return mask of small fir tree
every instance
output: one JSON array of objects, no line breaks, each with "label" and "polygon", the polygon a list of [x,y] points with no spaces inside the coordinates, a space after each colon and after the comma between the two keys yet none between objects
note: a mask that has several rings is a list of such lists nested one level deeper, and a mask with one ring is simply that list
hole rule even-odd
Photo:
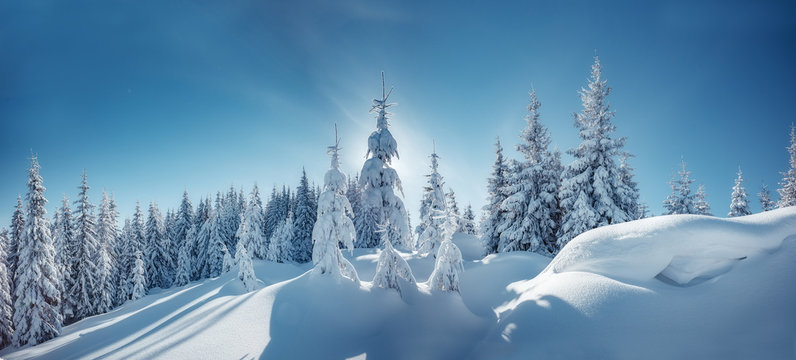
[{"label": "small fir tree", "polygon": [[373,280],[373,286],[388,289],[396,289],[401,297],[405,292],[407,287],[416,287],[416,280],[407,262],[403,258],[392,246],[390,242],[389,232],[387,228],[389,224],[379,226],[378,232],[382,234],[383,248],[379,256],[376,271]]},{"label": "small fir tree", "polygon": [[741,168],[739,167],[731,197],[730,211],[728,214],[729,217],[733,217],[750,215],[751,211],[749,207],[746,190],[743,184],[744,180],[742,176]]},{"label": "small fir tree", "polygon": [[761,190],[758,194],[760,201],[761,207],[763,211],[768,211],[773,210],[776,206],[775,202],[771,198],[771,194],[767,187],[767,186],[764,182],[761,186]]},{"label": "small fir tree", "polygon": [[792,123],[791,127],[790,138],[790,144],[787,148],[789,155],[789,167],[787,171],[782,173],[783,178],[780,183],[780,187],[777,191],[781,197],[776,205],[780,208],[791,206],[796,206],[796,128]]}]

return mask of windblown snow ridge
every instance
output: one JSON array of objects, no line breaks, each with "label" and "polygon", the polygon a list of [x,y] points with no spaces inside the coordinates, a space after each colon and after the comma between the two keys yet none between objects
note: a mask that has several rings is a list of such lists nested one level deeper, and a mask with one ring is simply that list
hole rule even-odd
[{"label": "windblown snow ridge", "polygon": [[678,285],[692,285],[729,271],[735,262],[760,253],[777,249],[785,238],[796,234],[796,206],[753,215],[729,219],[695,215],[679,215],[661,216],[599,228],[580,235],[567,244],[542,273],[589,272],[612,278],[644,281],[656,278]]}]

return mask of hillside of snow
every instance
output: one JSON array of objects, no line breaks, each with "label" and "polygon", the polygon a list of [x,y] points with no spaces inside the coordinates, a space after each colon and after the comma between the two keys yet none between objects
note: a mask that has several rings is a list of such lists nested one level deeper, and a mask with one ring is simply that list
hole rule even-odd
[{"label": "hillside of snow", "polygon": [[[552,260],[532,253],[505,253],[481,258],[477,238],[457,233],[454,242],[461,248],[465,262],[460,295],[431,291],[422,282],[417,289],[403,294],[370,286],[379,252],[375,249],[356,249],[352,255],[343,251],[365,281],[359,286],[346,282],[339,283],[307,272],[312,266],[254,261],[254,267],[261,286],[248,294],[234,272],[174,289],[156,290],[142,299],[129,302],[107,314],[91,317],[66,327],[60,337],[36,346],[0,352],[4,359],[62,359],[85,358],[131,359],[370,358],[374,359],[609,358],[615,359],[734,358],[792,359],[796,354],[796,207],[731,219],[684,215],[656,217],[597,229],[576,237]],[[402,251],[419,282],[426,281],[433,268],[433,260]]]}]

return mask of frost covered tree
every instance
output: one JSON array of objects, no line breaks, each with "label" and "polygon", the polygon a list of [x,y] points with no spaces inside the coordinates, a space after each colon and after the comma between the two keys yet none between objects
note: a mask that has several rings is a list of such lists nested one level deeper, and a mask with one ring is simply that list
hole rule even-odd
[{"label": "frost covered tree", "polygon": [[628,160],[632,155],[626,153],[622,153],[620,159],[619,175],[621,183],[621,185],[617,190],[620,201],[619,205],[622,210],[630,216],[630,220],[640,219],[642,215],[640,214],[639,207],[639,195],[638,184],[633,179],[633,168],[629,165]]},{"label": "frost covered tree", "polygon": [[265,223],[264,214],[258,188],[256,183],[252,190],[249,203],[244,213],[243,218],[237,232],[238,241],[244,245],[250,255],[260,259],[264,259],[267,252],[267,240],[265,237]]},{"label": "frost covered tree", "polygon": [[697,212],[694,206],[695,195],[691,193],[691,184],[695,181],[690,177],[690,173],[686,168],[686,164],[684,160],[681,160],[681,170],[678,171],[679,179],[674,178],[669,182],[672,192],[664,202],[665,215],[679,214],[694,214]]},{"label": "frost covered tree", "polygon": [[751,211],[749,207],[748,198],[745,188],[743,185],[744,180],[742,174],[741,168],[739,167],[737,175],[731,196],[730,212],[728,214],[729,217],[733,217],[750,215]]},{"label": "frost covered tree", "polygon": [[396,188],[403,195],[400,178],[395,170],[391,166],[392,158],[399,158],[396,141],[389,130],[389,115],[387,109],[396,104],[387,102],[391,92],[385,92],[383,71],[382,74],[382,99],[374,99],[371,112],[376,114],[377,128],[368,138],[367,158],[360,173],[360,186],[362,190],[362,214],[357,219],[356,225],[357,233],[357,247],[377,247],[380,238],[377,232],[377,224],[392,223],[387,235],[396,245],[411,246],[410,241],[407,213],[402,200],[395,193]]},{"label": "frost covered tree", "polygon": [[[191,280],[192,268],[190,253],[190,247],[187,243],[183,243],[178,252],[177,267],[175,276],[174,285],[179,286],[183,286],[188,284]],[[189,231],[189,235],[195,229],[193,226]]]},{"label": "frost covered tree", "polygon": [[460,231],[461,227],[461,212],[458,206],[455,195],[453,189],[449,188],[447,193],[445,194],[446,196],[448,211],[449,216],[450,214],[450,220],[456,224],[456,231]]},{"label": "frost covered tree", "polygon": [[351,211],[348,215],[353,221],[357,217],[360,212],[361,196],[362,196],[361,191],[359,187],[359,178],[358,173],[353,179],[349,177],[346,194],[346,196],[351,206]]},{"label": "frost covered tree", "polygon": [[44,195],[45,188],[39,172],[39,165],[35,155],[31,160],[28,179],[25,212],[25,226],[18,244],[17,268],[14,279],[14,286],[13,342],[14,346],[34,345],[56,337],[61,332],[62,318],[60,311],[61,295],[58,290],[58,271],[55,265],[54,247],[45,208],[47,201]]},{"label": "frost covered tree", "polygon": [[68,291],[68,295],[73,311],[73,318],[68,320],[76,321],[98,313],[98,302],[97,295],[100,291],[101,270],[99,265],[100,247],[97,237],[95,216],[93,211],[94,205],[89,201],[88,194],[87,176],[84,169],[78,198],[75,202],[76,211],[74,242],[76,246],[73,265],[74,273],[74,282]]},{"label": "frost covered tree", "polygon": [[407,287],[416,287],[416,280],[406,260],[392,247],[388,230],[389,224],[381,225],[377,230],[382,236],[382,240],[383,248],[379,256],[376,271],[372,282],[375,287],[390,289],[396,289],[402,297]]},{"label": "frost covered tree", "polygon": [[117,224],[118,212],[114,201],[103,191],[98,215],[97,226],[98,253],[96,258],[99,273],[98,280],[99,282],[96,288],[97,313],[104,313],[112,309],[114,304],[114,295],[116,292],[116,285],[118,281],[115,277],[117,273],[115,267],[118,262],[115,250],[116,243],[118,236],[118,228]]},{"label": "frost covered tree", "polygon": [[148,288],[170,288],[173,277],[173,270],[174,266],[172,262],[170,248],[169,250],[170,241],[167,235],[163,217],[156,203],[150,202],[149,211],[146,226],[146,240],[144,250],[144,254],[146,261],[147,282]]},{"label": "frost covered tree", "polygon": [[135,252],[135,262],[134,260],[131,276],[131,300],[136,300],[141,298],[146,295],[147,291],[146,282],[146,271],[144,266],[143,255],[140,250]]},{"label": "frost covered tree", "polygon": [[238,264],[238,275],[239,279],[243,282],[244,286],[248,291],[252,291],[256,289],[257,281],[255,274],[253,269],[252,260],[245,246],[238,246],[238,250],[236,256]]},{"label": "frost covered tree", "polygon": [[523,159],[517,162],[512,170],[510,184],[504,187],[504,192],[507,197],[500,206],[504,216],[498,227],[499,234],[498,252],[521,251],[529,251],[546,255],[554,253],[556,249],[556,232],[558,228],[559,209],[557,196],[560,180],[559,169],[555,162],[555,156],[549,151],[550,138],[546,127],[540,123],[540,104],[533,89],[530,93],[529,114],[525,117],[526,125],[521,132],[520,137],[522,141],[517,146],[517,150],[523,154]]},{"label": "frost covered tree", "polygon": [[622,149],[626,139],[611,137],[615,130],[612,120],[614,114],[606,100],[611,90],[602,76],[602,68],[599,58],[595,57],[588,86],[580,91],[580,96],[583,106],[583,111],[575,115],[575,124],[581,139],[579,146],[568,151],[575,159],[564,171],[559,194],[560,204],[564,214],[558,232],[557,249],[560,249],[574,237],[588,230],[601,226],[633,220],[635,214],[629,214],[625,208],[630,200],[623,198],[626,185],[622,181],[622,172],[615,159],[623,153]]},{"label": "frost covered tree", "polygon": [[275,230],[269,242],[269,246],[266,259],[270,261],[282,263],[291,262],[293,233],[293,223],[291,214],[288,214],[283,222]]},{"label": "frost covered tree", "polygon": [[774,209],[776,205],[774,201],[771,198],[771,194],[766,184],[764,182],[761,186],[761,190],[758,194],[762,210],[765,211],[769,211]]},{"label": "frost covered tree", "polygon": [[791,127],[790,138],[790,144],[787,148],[789,155],[789,168],[786,172],[782,172],[783,178],[780,183],[780,187],[777,191],[781,197],[776,205],[780,208],[791,206],[796,206],[796,128],[792,123]]},{"label": "frost covered tree", "polygon": [[204,230],[206,238],[206,250],[203,257],[204,264],[202,272],[202,277],[206,278],[219,276],[224,271],[224,262],[225,254],[229,253],[226,244],[224,234],[224,220],[223,216],[219,215],[218,210],[212,213],[211,217],[208,221],[208,228]]},{"label": "frost covered tree", "polygon": [[312,258],[312,233],[317,214],[314,204],[314,196],[312,193],[312,188],[309,184],[306,173],[303,169],[299,185],[296,190],[295,215],[294,225],[293,252],[292,257],[293,261],[300,263],[309,262]]},{"label": "frost covered tree", "polygon": [[73,314],[71,308],[68,307],[66,298],[68,289],[73,285],[72,266],[73,254],[75,253],[73,248],[74,228],[73,220],[68,198],[64,195],[62,201],[62,206],[57,211],[57,220],[55,224],[54,239],[55,261],[59,276],[59,290],[62,295],[62,305],[61,312],[64,318],[70,318]]},{"label": "frost covered tree", "polygon": [[[21,196],[17,195],[17,203],[14,211],[12,215],[11,226],[9,234],[9,242],[7,258],[10,276],[13,279],[15,275],[17,264],[19,243],[23,235],[25,227],[23,202]],[[12,292],[15,285],[12,283]]]},{"label": "frost covered tree", "polygon": [[11,280],[7,260],[7,246],[9,243],[9,237],[7,229],[1,229],[0,232],[0,349],[1,349],[11,344],[13,337],[13,324],[12,320],[13,310],[11,292]]},{"label": "frost covered tree", "polygon": [[480,223],[481,239],[486,255],[498,252],[498,245],[500,241],[500,233],[499,228],[501,220],[504,216],[501,205],[506,198],[505,189],[508,184],[509,169],[503,154],[503,149],[498,137],[495,146],[496,159],[492,167],[492,171],[491,176],[488,180],[488,203],[483,209],[485,215]]},{"label": "frost covered tree", "polygon": [[476,228],[474,212],[473,212],[471,204],[468,204],[463,214],[461,226],[461,230],[460,231],[466,234],[473,235],[477,234]]},{"label": "frost covered tree", "polygon": [[235,265],[235,261],[229,250],[227,248],[225,244],[222,250],[223,250],[222,273],[225,273],[231,270]]},{"label": "frost covered tree", "polygon": [[[190,200],[187,190],[185,189],[180,206],[175,216],[173,232],[170,235],[171,242],[170,247],[173,263],[176,264],[178,260],[179,253],[184,243],[188,242],[188,233],[194,224],[194,216],[193,206]],[[190,245],[188,249],[190,254]]]},{"label": "frost covered tree", "polygon": [[418,238],[418,249],[420,253],[435,257],[440,244],[443,239],[444,224],[448,221],[448,209],[446,200],[446,196],[443,190],[444,182],[438,170],[438,161],[439,157],[434,150],[430,156],[431,160],[431,173],[427,176],[429,179],[428,184],[425,189],[425,194],[424,199],[429,199],[429,205],[425,211],[421,205],[421,220],[423,231]]},{"label": "frost covered tree", "polygon": [[359,284],[359,277],[353,265],[343,257],[339,244],[346,246],[351,253],[353,251],[355,232],[354,224],[347,214],[351,212],[351,206],[346,196],[347,178],[340,170],[339,149],[339,140],[337,136],[337,128],[335,124],[335,144],[327,149],[331,159],[330,169],[324,175],[324,190],[320,195],[318,203],[318,211],[317,220],[314,225],[312,236],[313,243],[312,258],[314,266],[314,274],[327,274],[337,280],[346,278]]},{"label": "frost covered tree", "polygon": [[712,216],[711,209],[709,204],[706,199],[705,186],[701,184],[698,188],[697,192],[694,197],[694,201],[693,206],[694,210],[694,214]]},{"label": "frost covered tree", "polygon": [[441,243],[438,251],[434,269],[429,277],[428,284],[431,289],[448,292],[459,292],[460,274],[463,270],[463,264],[461,251],[452,241],[452,237],[458,225],[449,218],[445,226],[444,239]]}]

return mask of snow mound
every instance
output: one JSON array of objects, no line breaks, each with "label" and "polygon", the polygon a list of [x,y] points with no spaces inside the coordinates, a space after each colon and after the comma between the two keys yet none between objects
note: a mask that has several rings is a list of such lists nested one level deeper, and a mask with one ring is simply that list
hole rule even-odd
[{"label": "snow mound", "polygon": [[696,215],[679,215],[661,216],[595,229],[577,237],[564,247],[544,272],[560,273],[576,271],[593,273],[612,278],[641,281],[657,278],[679,285],[692,285],[726,272],[738,261],[755,254],[777,249],[785,238],[796,233],[796,209],[788,208],[747,216],[728,219]]},{"label": "snow mound", "polygon": [[728,219],[683,215],[657,217],[593,230],[573,239],[535,279],[512,282],[507,288],[514,298],[495,308],[499,323],[473,356],[480,358],[496,357],[518,359],[538,358],[675,359],[795,359],[796,319],[796,284],[793,280],[796,265],[796,206],[750,216]]}]

